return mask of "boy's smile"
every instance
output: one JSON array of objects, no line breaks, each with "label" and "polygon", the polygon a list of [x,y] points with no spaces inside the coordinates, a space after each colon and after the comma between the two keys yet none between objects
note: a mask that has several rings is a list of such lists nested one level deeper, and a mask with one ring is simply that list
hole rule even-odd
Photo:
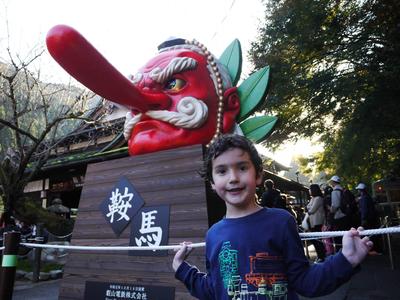
[{"label": "boy's smile", "polygon": [[213,160],[212,165],[212,171],[213,183],[211,183],[212,187],[225,202],[227,207],[227,217],[238,217],[247,215],[259,209],[255,201],[256,186],[261,184],[262,177],[257,173],[248,153],[238,148],[233,148],[226,151]]}]

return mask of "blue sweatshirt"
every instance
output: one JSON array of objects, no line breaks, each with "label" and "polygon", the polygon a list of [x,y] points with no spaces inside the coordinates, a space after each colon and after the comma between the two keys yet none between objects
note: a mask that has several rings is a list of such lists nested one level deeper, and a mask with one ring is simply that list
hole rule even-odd
[{"label": "blue sweatshirt", "polygon": [[347,281],[353,273],[352,266],[340,252],[333,256],[328,257],[324,263],[311,265],[305,256],[302,243],[299,236],[295,219],[286,211],[281,209],[263,208],[255,213],[241,218],[226,218],[213,225],[207,232],[206,243],[206,273],[202,273],[196,267],[183,262],[176,272],[175,277],[184,283],[191,295],[200,299],[228,300],[235,299],[286,299],[291,300],[298,299],[297,293],[308,297],[325,295],[331,293],[341,284]]}]

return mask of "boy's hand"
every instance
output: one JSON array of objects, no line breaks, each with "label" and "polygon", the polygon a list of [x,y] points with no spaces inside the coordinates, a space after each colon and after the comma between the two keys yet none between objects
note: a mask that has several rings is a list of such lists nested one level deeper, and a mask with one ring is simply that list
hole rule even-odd
[{"label": "boy's hand", "polygon": [[174,257],[172,264],[172,266],[175,272],[176,272],[179,267],[182,263],[189,255],[193,249],[194,248],[190,247],[191,242],[184,242],[179,245],[181,245],[180,248],[176,248],[175,251],[177,251]]},{"label": "boy's hand", "polygon": [[363,237],[361,240],[359,233],[360,231],[364,230],[363,227],[359,227],[358,229],[352,228],[344,234],[342,241],[343,245],[342,252],[343,254],[353,267],[357,266],[366,256],[371,249],[373,245],[373,241],[370,241],[368,237]]}]

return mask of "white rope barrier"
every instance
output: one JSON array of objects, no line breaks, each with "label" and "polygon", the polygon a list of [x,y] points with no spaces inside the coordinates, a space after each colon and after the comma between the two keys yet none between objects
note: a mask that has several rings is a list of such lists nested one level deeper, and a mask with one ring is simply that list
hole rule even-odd
[{"label": "white rope barrier", "polygon": [[[156,250],[170,250],[179,249],[181,245],[173,245],[151,246],[94,246],[82,246],[60,245],[39,244],[27,243],[22,243],[20,244],[27,247],[38,248],[51,248],[58,249],[81,250],[104,251],[116,251],[147,250],[155,251]],[[194,243],[190,245],[193,248],[205,247],[205,241],[200,243]]]},{"label": "white rope barrier", "polygon": [[[311,232],[299,233],[300,237],[309,238],[322,238],[337,237],[342,236],[348,231],[326,231],[324,232]],[[381,234],[396,233],[400,233],[400,226],[394,226],[396,227],[391,227],[376,229],[372,229],[360,231],[360,235],[363,236],[377,235]]]},{"label": "white rope barrier", "polygon": [[[100,251],[124,251],[147,250],[151,251],[160,250],[174,250],[180,248],[180,245],[147,246],[140,247],[136,246],[83,246],[61,245],[38,244],[32,243],[22,243],[20,244],[27,247],[38,248],[47,248],[62,249],[77,250]],[[325,232],[313,232],[299,233],[300,237],[305,240],[311,239],[322,238],[326,238],[333,237],[342,236],[348,231],[327,231]],[[383,234],[400,233],[400,226],[393,227],[384,228],[376,229],[372,229],[360,231],[360,236],[366,236]],[[193,248],[199,248],[205,246],[205,241],[200,243],[192,243],[190,246]]]},{"label": "white rope barrier", "polygon": [[[147,250],[151,251],[160,250],[172,250],[177,249],[181,246],[179,245],[147,246],[140,247],[136,246],[82,246],[60,245],[41,244],[31,243],[21,243],[22,246],[34,248],[45,248],[77,250],[102,251],[124,251]],[[343,236],[347,231],[327,231],[325,232],[307,232],[299,233],[300,237],[304,240],[319,239],[326,238]],[[360,232],[360,236],[367,236],[383,234],[400,233],[400,226],[398,226],[385,228],[364,230]],[[205,241],[200,243],[192,243],[191,246],[193,248],[199,248],[205,246]],[[0,247],[0,251],[4,250],[5,247]]]}]

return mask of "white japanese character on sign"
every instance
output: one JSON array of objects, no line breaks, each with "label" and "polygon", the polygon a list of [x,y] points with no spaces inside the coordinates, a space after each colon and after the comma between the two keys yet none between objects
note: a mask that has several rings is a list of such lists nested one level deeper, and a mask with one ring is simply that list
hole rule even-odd
[{"label": "white japanese character on sign", "polygon": [[123,196],[120,192],[118,188],[114,191],[112,191],[112,195],[109,200],[111,201],[111,205],[108,205],[109,213],[107,213],[106,217],[111,217],[110,222],[111,223],[113,223],[114,219],[114,213],[118,213],[120,217],[115,221],[119,221],[123,219],[124,219],[129,222],[130,218],[127,214],[127,210],[133,206],[130,203],[133,197],[133,193],[129,193],[127,187],[125,187]]},{"label": "white japanese character on sign", "polygon": [[162,228],[158,227],[159,226],[151,227],[155,225],[154,220],[157,218],[153,215],[158,213],[156,209],[152,211],[147,212],[142,212],[142,220],[141,229],[138,231],[143,235],[139,238],[135,238],[136,243],[138,246],[142,246],[143,244],[147,244],[149,246],[158,246],[161,244],[162,236]]}]

